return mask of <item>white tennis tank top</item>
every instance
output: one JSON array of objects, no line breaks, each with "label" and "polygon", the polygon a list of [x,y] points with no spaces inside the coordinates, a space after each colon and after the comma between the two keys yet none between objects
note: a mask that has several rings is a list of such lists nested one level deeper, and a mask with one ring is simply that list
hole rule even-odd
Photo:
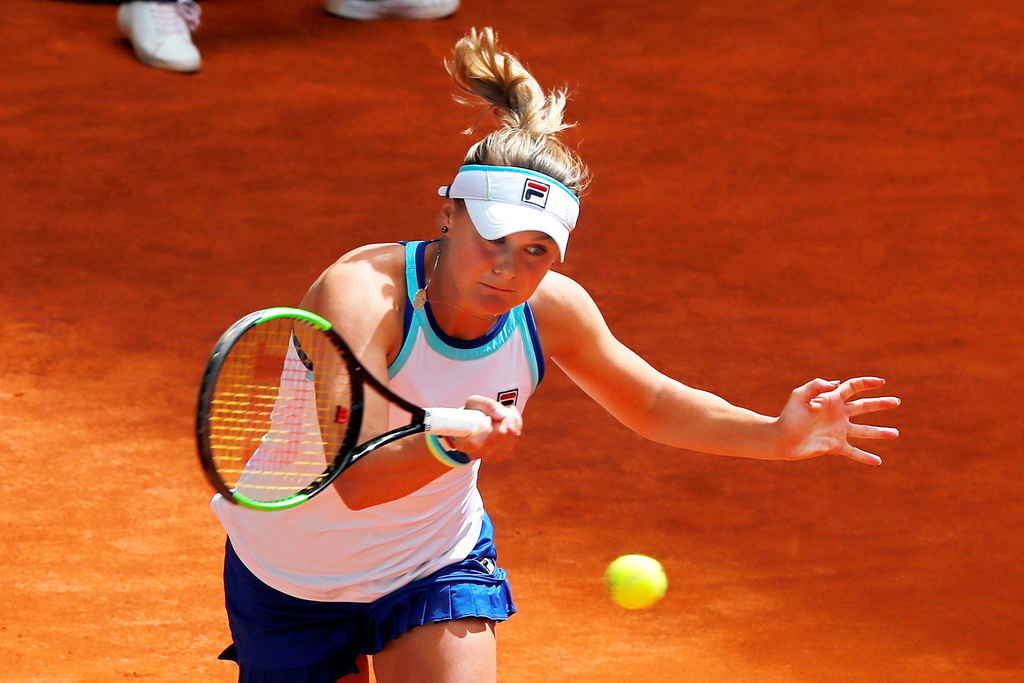
[{"label": "white tennis tank top", "polygon": [[[476,485],[480,461],[468,465],[450,470],[420,489],[400,499],[360,511],[349,510],[332,487],[296,508],[277,511],[257,511],[230,504],[218,494],[211,503],[241,561],[264,583],[294,597],[317,601],[371,602],[408,583],[464,559],[477,543],[485,510]],[[486,336],[470,341],[451,339],[436,325],[428,304],[417,312],[407,301],[402,350],[389,368],[389,388],[415,403],[429,407],[459,407],[474,393],[490,397],[522,410],[544,374],[543,359],[530,307],[526,303],[504,315]],[[406,273],[408,302],[423,284],[425,241],[406,244]],[[408,414],[393,408],[391,427],[408,422]]]}]

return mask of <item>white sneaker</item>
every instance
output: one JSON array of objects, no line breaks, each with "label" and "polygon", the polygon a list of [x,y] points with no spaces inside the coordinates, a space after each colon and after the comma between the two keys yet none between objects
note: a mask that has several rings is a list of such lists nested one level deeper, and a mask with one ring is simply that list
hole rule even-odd
[{"label": "white sneaker", "polygon": [[325,10],[330,14],[356,20],[369,20],[389,18],[427,20],[444,18],[454,13],[459,6],[459,0],[325,0]]},{"label": "white sneaker", "polygon": [[118,13],[118,27],[131,43],[139,60],[152,67],[179,72],[198,72],[202,66],[199,52],[192,42],[190,32],[199,26],[200,7],[192,0],[178,0],[174,2],[157,2],[150,0],[137,0],[121,3]]}]

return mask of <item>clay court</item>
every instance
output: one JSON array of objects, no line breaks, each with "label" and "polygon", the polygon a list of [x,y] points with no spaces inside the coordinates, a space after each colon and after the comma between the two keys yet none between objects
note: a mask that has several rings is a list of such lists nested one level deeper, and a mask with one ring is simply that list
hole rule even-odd
[{"label": "clay court", "polygon": [[[1024,4],[1002,0],[650,0],[560,0],[535,6],[510,0],[469,0],[446,21],[357,23],[326,16],[317,0],[208,0],[196,39],[205,60],[201,75],[176,75],[140,66],[115,28],[115,4],[7,0],[0,30],[0,459],[3,482],[0,636],[0,679],[11,682],[234,681],[237,668],[215,657],[229,641],[220,581],[223,540],[195,454],[193,424],[197,385],[208,353],[224,327],[252,309],[296,303],[323,268],[357,244],[433,237],[438,186],[450,180],[471,140],[459,134],[476,116],[454,102],[442,61],[468,27],[492,25],[546,87],[568,86],[580,149],[595,176],[563,271],[589,288],[618,336],[668,374],[762,412],[777,414],[791,390],[816,376],[882,375],[904,406],[878,419],[901,430],[901,440],[869,444],[885,461],[878,469],[835,458],[788,464],[733,460],[658,447],[614,424],[552,365],[525,417],[527,428],[516,459],[483,467],[482,487],[521,613],[499,628],[499,676],[504,683],[666,681],[748,683],[1024,681],[1024,479],[1021,468],[1024,278]],[[658,557],[670,576],[668,596],[650,611],[623,611],[606,598],[602,571],[613,558],[634,551]]]}]

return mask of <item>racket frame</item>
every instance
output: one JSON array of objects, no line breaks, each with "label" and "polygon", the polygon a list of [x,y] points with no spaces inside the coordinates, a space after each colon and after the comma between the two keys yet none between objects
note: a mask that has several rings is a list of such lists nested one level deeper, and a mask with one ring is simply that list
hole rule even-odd
[{"label": "racket frame", "polygon": [[[396,394],[361,366],[348,346],[329,321],[322,317],[306,310],[288,307],[275,307],[253,312],[243,317],[228,328],[215,345],[202,378],[196,413],[196,437],[200,460],[207,479],[224,498],[232,503],[259,510],[282,510],[301,504],[327,488],[346,469],[373,450],[402,438],[426,431],[427,410]],[[329,339],[347,366],[351,380],[352,404],[350,408],[348,429],[342,444],[323,473],[308,486],[282,500],[267,502],[253,500],[231,489],[218,473],[211,442],[210,414],[218,378],[232,348],[253,327],[278,318],[293,318],[309,324]],[[409,423],[379,435],[357,445],[362,423],[366,387],[411,415]]]}]

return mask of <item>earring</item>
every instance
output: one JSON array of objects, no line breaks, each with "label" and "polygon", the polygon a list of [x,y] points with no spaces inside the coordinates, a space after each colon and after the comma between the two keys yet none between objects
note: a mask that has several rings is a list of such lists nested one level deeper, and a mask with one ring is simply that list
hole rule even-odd
[{"label": "earring", "polygon": [[441,232],[443,233],[447,233],[449,232],[449,228],[448,226],[444,226],[441,228]]}]

